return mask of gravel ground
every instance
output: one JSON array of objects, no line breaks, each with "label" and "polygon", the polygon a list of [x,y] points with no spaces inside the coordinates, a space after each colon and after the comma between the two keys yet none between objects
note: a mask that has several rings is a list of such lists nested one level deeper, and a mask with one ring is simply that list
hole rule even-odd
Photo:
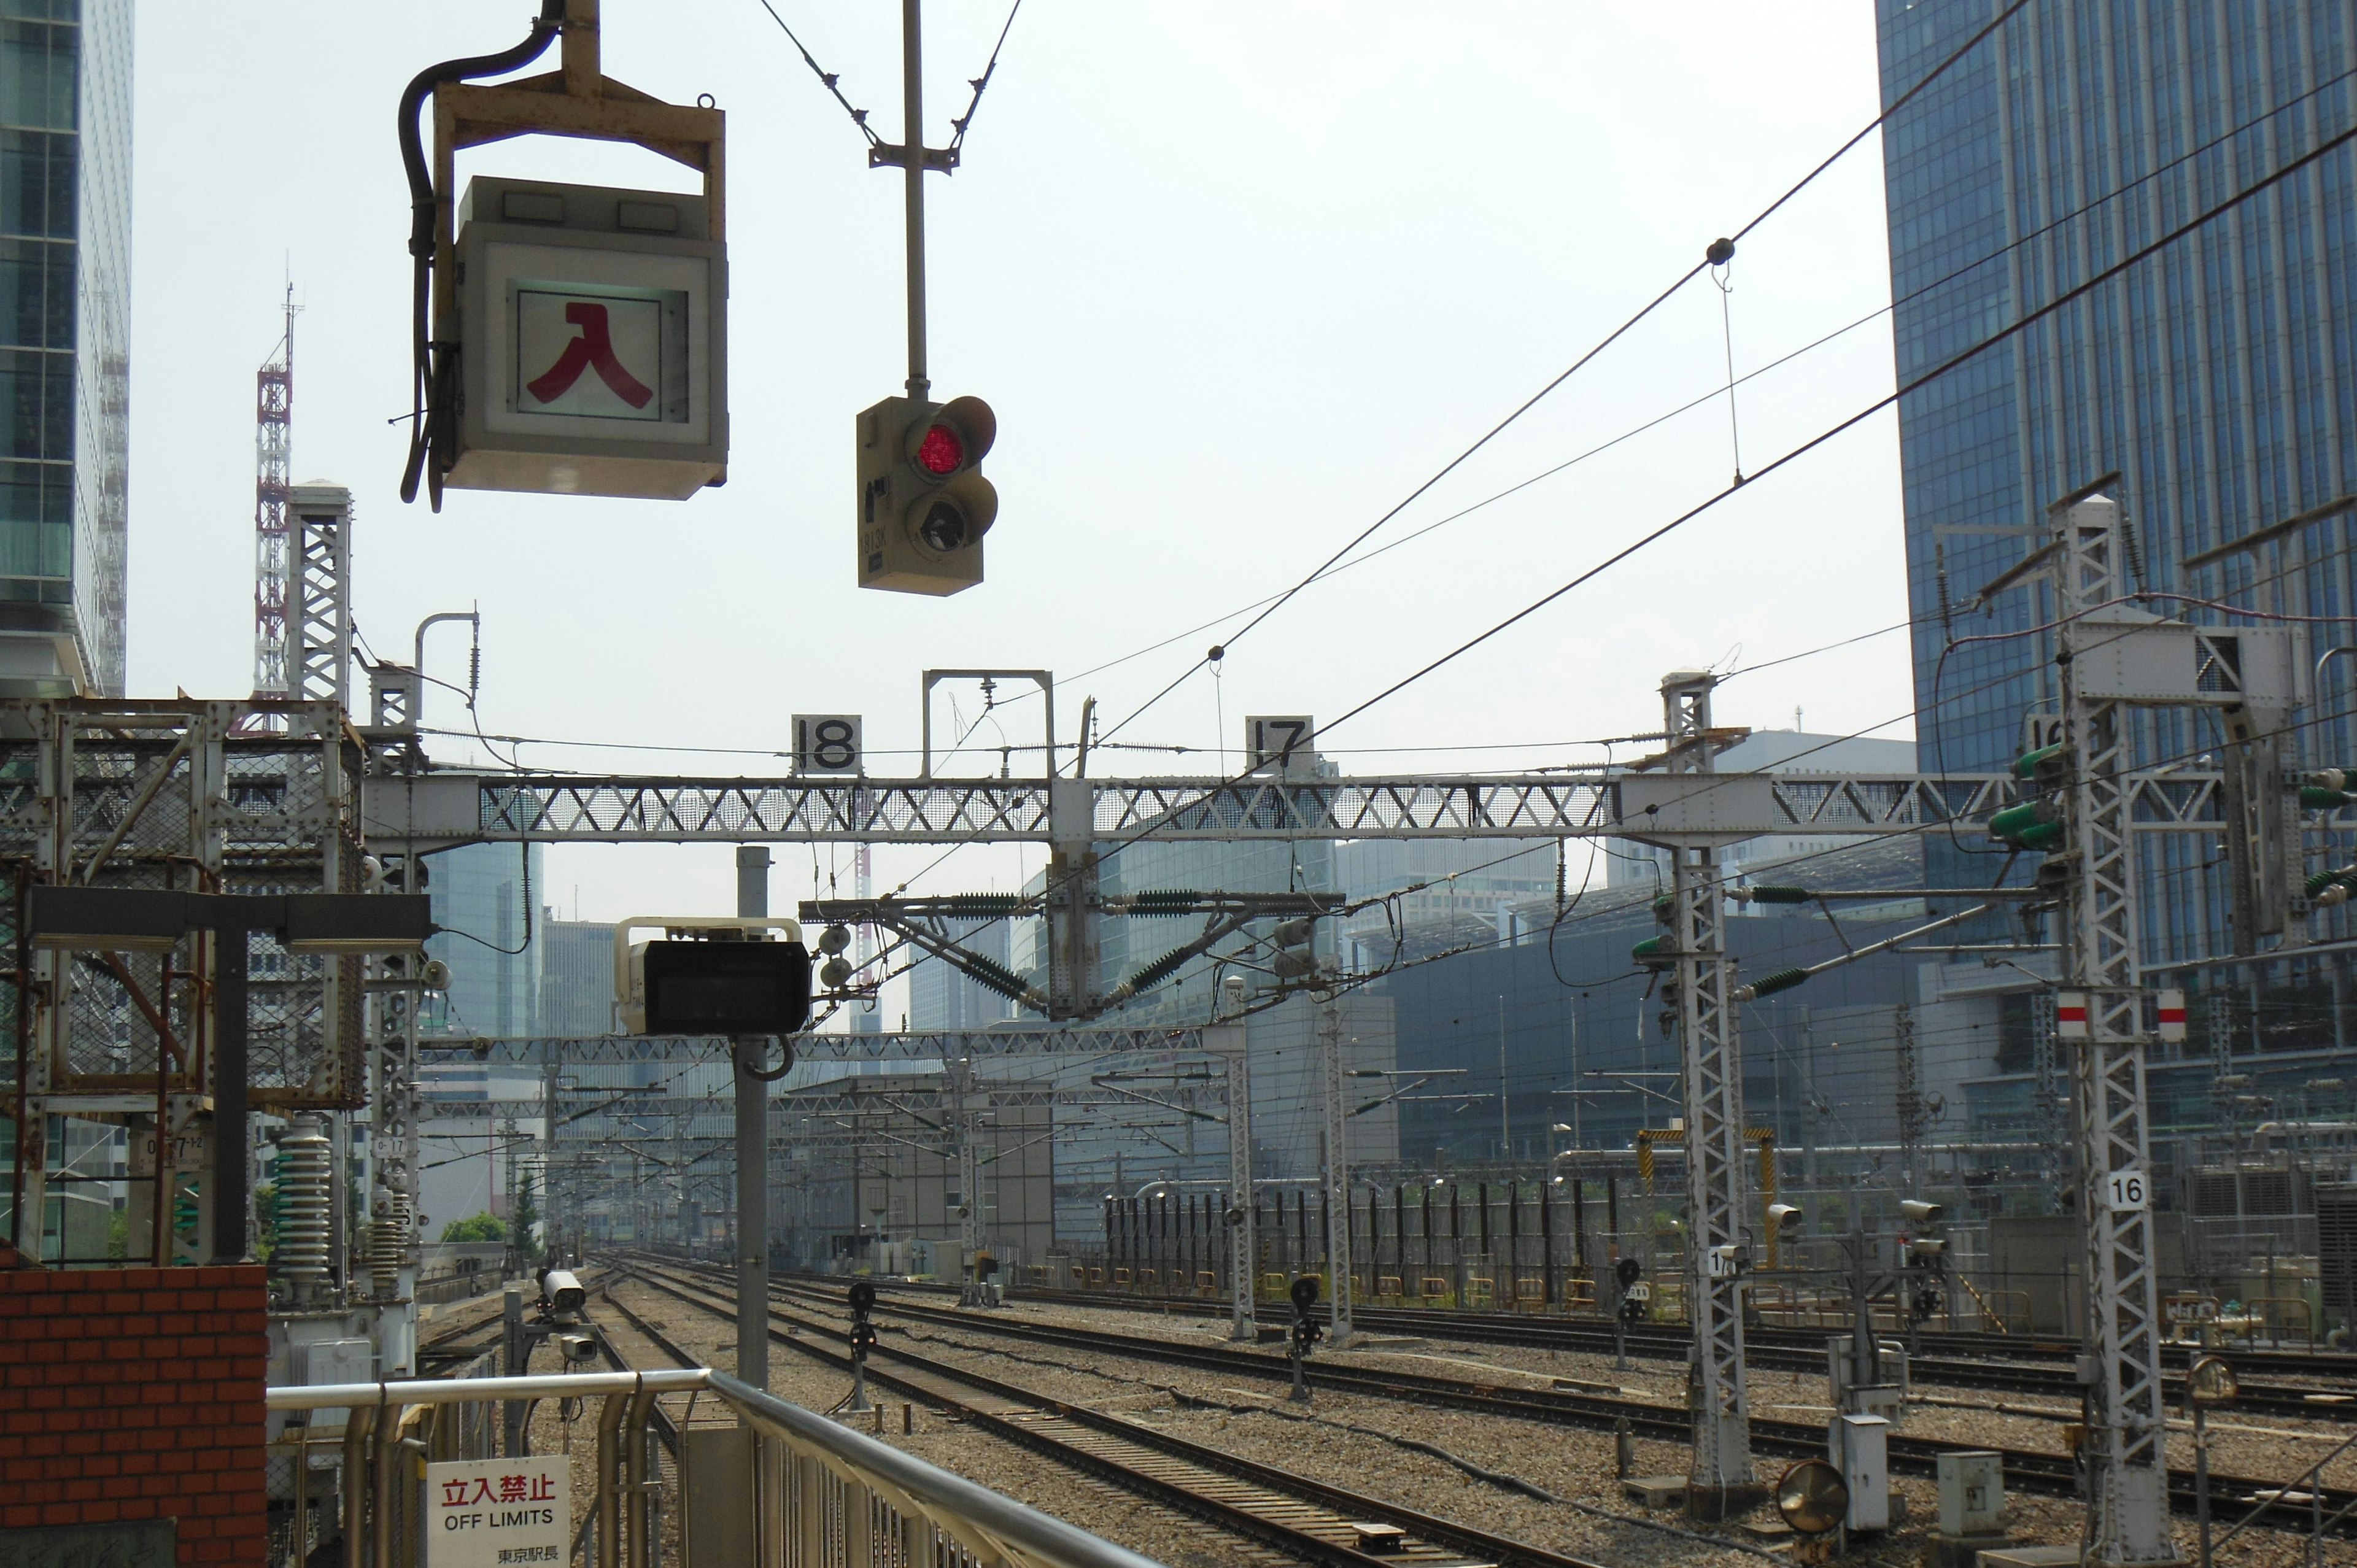
[{"label": "gravel ground", "polygon": [[[1630,1396],[1678,1403],[1684,1398],[1684,1366],[1631,1358],[1631,1370],[1614,1371],[1610,1355],[1425,1337],[1406,1344],[1400,1336],[1361,1335],[1371,1348],[1344,1353],[1355,1364],[1448,1376],[1480,1376],[1504,1370],[1528,1373],[1533,1380],[1566,1377],[1622,1390]],[[2047,1417],[1919,1403],[1909,1407],[1903,1428],[1910,1435],[2061,1454],[2064,1424],[2078,1420],[2076,1410],[2061,1401],[1922,1383],[1913,1391],[1965,1405],[2004,1405],[2009,1410],[2050,1410]],[[2357,1423],[2224,1412],[2211,1421],[2211,1465],[2221,1474],[2289,1482],[2357,1431]],[[1227,1321],[1139,1310],[1018,1302],[1005,1309],[1012,1318],[1093,1327],[1132,1337],[1144,1333],[1226,1343]],[[1824,1376],[1754,1369],[1748,1377],[1753,1412],[1763,1418],[1814,1422],[1830,1417]],[[2357,1446],[2325,1466],[2326,1484],[2357,1488]],[[2171,1466],[2190,1468],[2194,1461],[2190,1432],[2173,1420],[2169,1449]]]},{"label": "gravel ground", "polygon": [[[1074,1351],[918,1325],[906,1337],[888,1321],[886,1346],[905,1338],[913,1349],[1076,1402],[1116,1410],[1186,1438],[1568,1552],[1620,1565],[1755,1563],[1760,1559],[1590,1517],[1477,1482],[1436,1458],[1398,1447],[1368,1432],[1421,1440],[1566,1498],[1622,1514],[1641,1511],[1620,1497],[1609,1435],[1318,1391],[1311,1416],[1318,1442],[1305,1445],[1299,1415],[1261,1382],[1109,1356],[1082,1363]],[[1357,1363],[1411,1370],[1576,1378],[1660,1401],[1683,1397],[1684,1370],[1641,1361],[1615,1373],[1609,1356],[1430,1339],[1408,1345],[1338,1353]],[[2348,1425],[2260,1418],[2244,1423],[2268,1433],[2212,1432],[2212,1465],[2222,1473],[2294,1477],[2350,1432]],[[1945,1439],[2061,1452],[2061,1421],[1917,1405],[1909,1411],[1908,1432]],[[1007,1309],[1017,1318],[1224,1341],[1225,1321],[1038,1303]],[[2007,1498],[2009,1528],[2019,1541],[2075,1544],[2084,1516],[2076,1502],[2015,1493]],[[1915,1561],[1938,1507],[1935,1483],[1904,1477],[1893,1484],[1910,1520],[1858,1560]],[[1810,1421],[1825,1415],[1824,1380],[1793,1373],[1755,1372],[1753,1407],[1763,1415]],[[2238,1539],[2232,1552],[2251,1568],[2291,1568],[2310,1561],[2305,1539],[2279,1531],[2253,1531]],[[1684,1444],[1639,1441],[1635,1474],[1683,1474],[1687,1460]],[[1239,1410],[1191,1411],[1158,1389],[1176,1392]],[[2357,1545],[2327,1542],[2325,1561],[2357,1563]],[[2345,1456],[2326,1471],[2340,1485],[2357,1480],[2357,1463]],[[2171,1463],[2191,1464],[2190,1434],[2172,1436]],[[1941,1390],[1941,1397],[1996,1402],[1986,1391]],[[2230,1520],[2242,1511],[2222,1500],[2218,1517]]]},{"label": "gravel ground", "polygon": [[[913,1434],[900,1432],[901,1402],[878,1396],[887,1412],[883,1432],[863,1423],[861,1430],[921,1458],[1177,1568],[1226,1568],[1262,1561],[1261,1554],[1224,1532],[1076,1473],[1038,1455],[918,1406],[910,1412]],[[616,1285],[616,1295],[683,1349],[716,1367],[734,1363],[734,1326],[640,1284]],[[812,1409],[828,1410],[848,1392],[843,1373],[773,1342],[768,1389],[779,1397]],[[637,1335],[618,1312],[598,1313],[591,1308],[627,1358],[651,1365],[670,1365],[668,1359]],[[666,1562],[677,1562],[675,1530],[667,1528]],[[698,1422],[718,1413],[713,1401],[698,1402]],[[595,1478],[576,1465],[576,1487],[589,1487]],[[686,1402],[675,1398],[664,1402],[677,1417]],[[587,1438],[594,1449],[594,1426]]]}]

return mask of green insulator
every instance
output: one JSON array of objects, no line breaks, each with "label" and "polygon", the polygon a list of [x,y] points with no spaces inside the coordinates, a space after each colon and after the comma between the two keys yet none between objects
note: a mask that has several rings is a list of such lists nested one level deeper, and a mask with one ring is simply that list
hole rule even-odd
[{"label": "green insulator", "polygon": [[1796,905],[1809,902],[1813,897],[1808,889],[1797,886],[1772,885],[1755,885],[1746,890],[1745,897],[1752,903],[1777,905]]},{"label": "green insulator", "polygon": [[1676,905],[1674,896],[1663,893],[1653,900],[1651,907],[1653,917],[1657,921],[1666,924],[1674,919]]},{"label": "green insulator", "polygon": [[2040,823],[2029,829],[2011,841],[2021,848],[2043,853],[2058,846],[2065,840],[2062,823],[2050,822]]},{"label": "green insulator", "polygon": [[2329,887],[2341,884],[2342,873],[2329,871],[2311,875],[2306,879],[2305,889],[2307,896],[2312,898]]},{"label": "green insulator", "polygon": [[1659,963],[1674,956],[1670,945],[1671,940],[1667,935],[1650,938],[1634,944],[1631,950],[1631,960],[1641,964]]},{"label": "green insulator", "polygon": [[1988,822],[1988,832],[1992,837],[2018,841],[2040,826],[2050,824],[2050,813],[2042,801],[2029,801],[2007,808],[1994,814]]},{"label": "green insulator", "polygon": [[1762,997],[1796,987],[1811,977],[1806,970],[1795,967],[1773,972],[1749,984],[1747,988],[1754,998]]},{"label": "green insulator", "polygon": [[2298,792],[2299,804],[2304,809],[2330,811],[2350,804],[2353,798],[2341,790],[2314,786],[2302,786]]},{"label": "green insulator", "polygon": [[2033,778],[2041,765],[2064,755],[2066,748],[2063,745],[2058,744],[2032,750],[2018,757],[2013,768],[2018,779],[2028,779]]}]

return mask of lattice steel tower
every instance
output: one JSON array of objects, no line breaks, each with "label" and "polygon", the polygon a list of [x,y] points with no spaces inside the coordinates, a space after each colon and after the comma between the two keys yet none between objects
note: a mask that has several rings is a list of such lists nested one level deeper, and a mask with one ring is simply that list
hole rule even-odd
[{"label": "lattice steel tower", "polygon": [[257,371],[254,648],[253,693],[256,697],[289,695],[291,691],[290,592],[292,580],[292,521],[288,509],[291,457],[293,288],[290,282],[285,294],[284,336],[274,353]]}]

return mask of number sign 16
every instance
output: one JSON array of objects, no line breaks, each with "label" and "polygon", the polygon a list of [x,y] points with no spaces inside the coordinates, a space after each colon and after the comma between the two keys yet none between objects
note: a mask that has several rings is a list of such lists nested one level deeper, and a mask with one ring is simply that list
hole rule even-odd
[{"label": "number sign 16", "polygon": [[2105,1207],[2113,1212],[2143,1212],[2149,1208],[2148,1178],[2143,1171],[2133,1167],[2110,1173],[2106,1180]]}]

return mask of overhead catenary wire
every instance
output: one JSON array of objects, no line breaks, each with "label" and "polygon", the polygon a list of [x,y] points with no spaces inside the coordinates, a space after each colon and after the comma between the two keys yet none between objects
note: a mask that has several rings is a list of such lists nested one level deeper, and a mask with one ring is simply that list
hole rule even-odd
[{"label": "overhead catenary wire", "polygon": [[[1737,231],[1732,239],[1713,242],[1706,255],[1516,408],[1449,460],[1308,575],[1275,598],[1242,628],[1222,640],[1222,650],[1254,630],[1356,548],[1466,462],[1621,338],[1628,334],[1720,257],[1721,246],[1731,256],[1734,247],[1921,92],[1926,90],[2031,1],[2013,0],[1996,17],[1931,69],[1840,146]],[[1153,706],[1210,660],[1209,653],[1104,733],[1109,737]]]},{"label": "overhead catenary wire", "polygon": [[[1835,341],[1905,305],[1932,294],[2037,242],[2294,109],[2357,75],[2357,66],[2321,80],[2304,91],[2255,114],[2161,165],[1937,277],[1852,320],[1734,379],[1734,386],[1741,387]],[[1371,551],[1350,557],[1315,575],[1319,582],[1374,560],[1727,395],[1726,387],[1714,387],[1665,412]],[[1294,589],[1271,595],[1076,672],[1071,679],[1080,680],[1151,654],[1277,603]],[[1021,702],[1035,694],[1027,691],[1009,699]]]},{"label": "overhead catenary wire", "polygon": [[1900,383],[1895,390],[1778,456],[1748,478],[1745,485],[1726,487],[1518,610],[1369,697],[1327,724],[1329,728],[1349,722],[1499,635],[1673,532],[1770,474],[1780,471],[1886,409],[2053,315],[2196,231],[2357,139],[2357,127],[2340,133],[2044,304],[1921,374]]}]

